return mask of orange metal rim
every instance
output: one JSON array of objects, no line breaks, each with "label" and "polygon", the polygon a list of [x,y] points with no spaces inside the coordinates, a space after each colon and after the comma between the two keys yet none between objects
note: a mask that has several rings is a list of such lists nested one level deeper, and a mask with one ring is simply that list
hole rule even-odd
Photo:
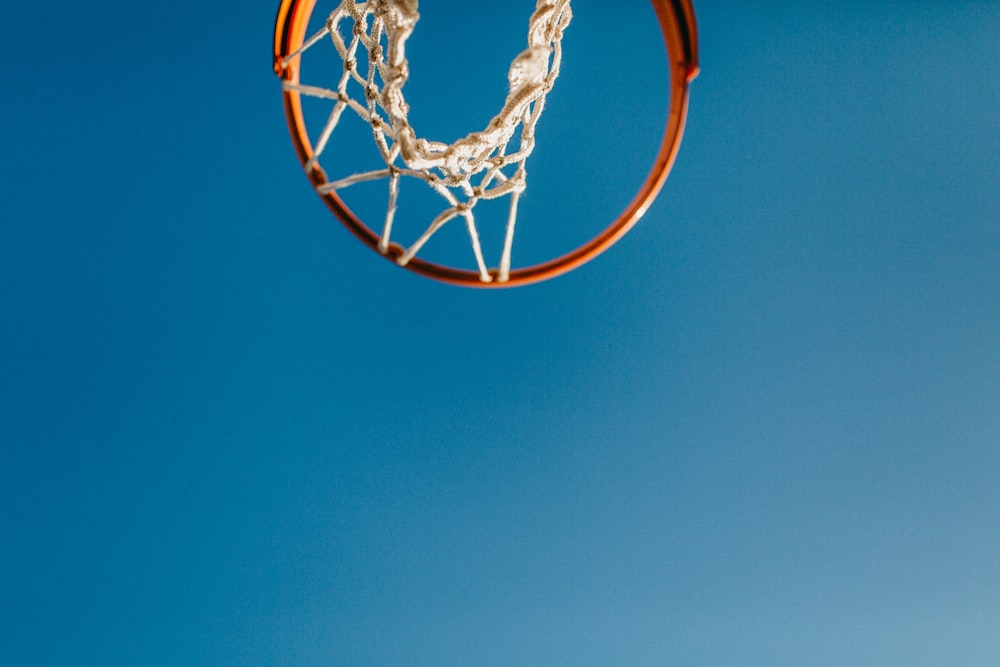
[{"label": "orange metal rim", "polygon": [[[682,138],[689,98],[688,86],[698,73],[698,49],[696,23],[691,0],[651,0],[664,38],[670,69],[670,103],[664,133],[656,158],[644,182],[630,203],[605,230],[583,245],[559,257],[537,265],[511,270],[508,281],[483,282],[477,272],[450,267],[416,258],[411,259],[404,268],[433,279],[452,284],[483,288],[504,288],[537,283],[566,273],[592,260],[620,240],[643,216],[663,186],[676,158]],[[294,60],[282,68],[281,61],[301,46],[306,37],[306,30],[317,0],[282,0],[278,11],[274,39],[274,68],[279,77],[293,83],[299,83],[299,59]],[[357,217],[335,193],[320,195],[326,204],[347,229],[371,249],[395,263],[400,251],[394,245],[386,255],[378,251],[379,236]],[[294,145],[301,163],[305,166],[314,154],[304,121],[300,93],[285,89],[283,96],[285,112]],[[307,174],[315,188],[327,183],[326,173],[316,164]]]}]

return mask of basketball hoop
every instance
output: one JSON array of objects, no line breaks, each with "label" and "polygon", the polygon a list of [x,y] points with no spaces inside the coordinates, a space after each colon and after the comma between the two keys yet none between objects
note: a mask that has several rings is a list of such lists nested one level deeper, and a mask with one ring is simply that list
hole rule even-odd
[{"label": "basketball hoop", "polygon": [[[397,264],[425,276],[449,283],[480,287],[501,287],[530,284],[563,274],[596,257],[624,236],[646,211],[664,183],[679,149],[688,102],[688,83],[698,74],[696,25],[691,0],[651,0],[665,41],[670,69],[670,96],[666,127],[654,165],[632,201],[603,232],[576,249],[543,263],[523,268],[512,268],[513,245],[520,195],[528,185],[526,162],[535,147],[535,125],[545,109],[546,97],[556,84],[562,61],[562,37],[571,20],[570,0],[538,0],[529,20],[527,47],[513,61],[508,72],[509,94],[488,127],[449,144],[420,138],[410,124],[404,89],[409,73],[405,46],[418,21],[417,0],[325,0],[335,5],[322,27],[307,35],[317,0],[282,0],[277,16],[274,49],[275,71],[282,80],[285,111],[295,148],[313,187],[340,221],[365,244]],[[355,114],[369,126],[385,167],[351,175],[349,165],[323,165],[324,151],[345,114]],[[440,198],[442,209],[406,247],[394,241],[393,232],[400,202],[400,182],[410,179],[426,183]],[[425,244],[443,227],[453,220],[464,220],[475,262],[475,271],[448,266],[420,257]],[[476,205],[489,199],[509,202],[503,245],[495,268],[490,265],[480,242]],[[386,214],[378,227],[368,226],[345,204],[339,193],[362,182],[386,182]],[[327,84],[300,81],[303,58],[320,49],[334,50],[344,65]],[[333,109],[313,142],[303,112],[303,97],[327,100]],[[327,168],[338,177],[328,178]]]}]

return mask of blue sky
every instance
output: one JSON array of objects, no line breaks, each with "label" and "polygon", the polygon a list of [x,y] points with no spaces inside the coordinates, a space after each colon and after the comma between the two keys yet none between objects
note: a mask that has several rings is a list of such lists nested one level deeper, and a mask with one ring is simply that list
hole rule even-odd
[{"label": "blue sky", "polygon": [[[335,222],[308,186],[289,143],[269,54],[274,5],[227,2],[129,5],[112,0],[99,6],[14,4],[3,9],[0,33],[11,59],[0,104],[0,211],[0,663],[22,665],[610,665],[996,665],[1000,657],[1000,138],[1000,5],[991,2],[697,3],[702,63],[679,160],[659,200],[627,239],[588,266],[550,283],[494,293],[438,285],[398,269],[367,251]],[[566,71],[541,124],[523,226],[558,238],[606,221],[644,175],[662,119],[662,51],[649,7],[636,1],[610,15],[581,0],[567,39]],[[466,86],[474,101],[442,107],[442,130],[463,134],[495,105],[467,81],[468,71],[494,66],[501,84],[509,57],[465,59],[414,84],[413,102],[440,103],[441,86]],[[496,34],[525,21],[513,8],[480,15]],[[424,0],[427,33],[456,27]],[[614,99],[593,106],[595,82]]]}]

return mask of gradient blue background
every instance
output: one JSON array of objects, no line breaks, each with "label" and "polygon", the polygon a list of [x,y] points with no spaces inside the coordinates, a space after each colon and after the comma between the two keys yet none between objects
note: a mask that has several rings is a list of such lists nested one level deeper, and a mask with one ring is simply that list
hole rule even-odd
[{"label": "gradient blue background", "polygon": [[[362,248],[329,215],[306,183],[289,144],[269,57],[274,2],[125,3],[6,3],[0,13],[5,56],[0,122],[0,664],[21,665],[998,665],[1000,653],[1000,3],[968,0],[893,2],[697,2],[702,65],[680,158],[662,196],[632,234],[604,257],[565,278],[528,288],[491,294],[438,285],[399,271]],[[636,40],[661,54],[648,6],[636,0],[595,20],[594,3],[578,3],[579,26],[643,24]],[[663,63],[610,50],[594,81],[627,64],[648,82],[660,76]],[[625,175],[619,189],[574,188],[564,204],[599,208],[598,195],[628,199]],[[639,91],[622,109],[658,127],[655,91]],[[608,174],[633,168],[642,134],[604,161]],[[574,48],[596,53],[601,32],[580,27]],[[543,119],[541,138],[577,121]],[[548,187],[540,167],[530,187]]]}]

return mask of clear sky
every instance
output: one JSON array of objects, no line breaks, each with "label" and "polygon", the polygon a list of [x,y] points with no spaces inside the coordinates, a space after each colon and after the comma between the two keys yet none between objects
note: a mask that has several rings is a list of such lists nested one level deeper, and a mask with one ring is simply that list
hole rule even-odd
[{"label": "clear sky", "polygon": [[[330,215],[309,187],[290,146],[270,57],[275,2],[5,3],[0,32],[7,56],[0,114],[0,664],[14,665],[998,665],[1000,656],[1000,4],[984,0],[888,2],[697,2],[702,66],[679,159],[659,200],[631,234],[603,257],[570,275],[538,286],[489,293],[440,285],[399,270],[362,247]],[[630,198],[649,163],[663,117],[663,51],[649,5],[575,0],[563,78],[540,125],[522,230],[558,240],[603,223]],[[531,2],[496,4],[423,1],[411,102],[441,105],[424,118],[429,132],[467,133],[500,103],[509,53],[496,39],[519,45]],[[455,44],[472,53],[441,69],[434,61]],[[478,89],[468,74],[485,70],[501,85]]]}]

